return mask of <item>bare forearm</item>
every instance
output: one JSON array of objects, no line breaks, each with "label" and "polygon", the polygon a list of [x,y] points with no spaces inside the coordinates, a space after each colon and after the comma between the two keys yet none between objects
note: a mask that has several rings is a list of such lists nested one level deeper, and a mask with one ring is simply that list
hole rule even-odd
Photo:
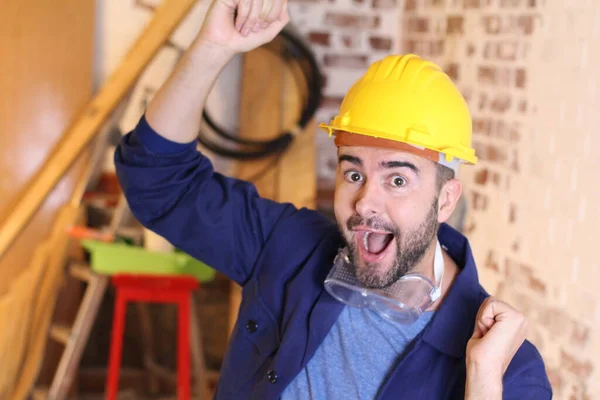
[{"label": "bare forearm", "polygon": [[187,51],[175,68],[168,80],[163,84],[150,103],[146,112],[146,117],[150,125],[162,136],[172,141],[186,143],[194,140],[200,128],[202,112],[207,97],[220,72],[233,56],[233,52],[214,44],[197,39]]},{"label": "bare forearm", "polygon": [[503,387],[502,384],[502,374],[499,372],[490,371],[471,364],[467,366],[467,376],[465,392],[465,400],[502,400]]}]

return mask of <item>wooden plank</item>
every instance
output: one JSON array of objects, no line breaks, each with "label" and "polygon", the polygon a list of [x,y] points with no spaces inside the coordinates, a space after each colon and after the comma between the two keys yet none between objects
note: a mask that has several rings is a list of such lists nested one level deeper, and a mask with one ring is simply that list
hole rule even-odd
[{"label": "wooden plank", "polygon": [[[240,136],[244,138],[257,139],[264,139],[273,138],[281,132],[281,125],[282,113],[281,109],[283,76],[283,69],[279,58],[272,52],[264,48],[258,48],[244,55],[240,103]],[[258,192],[261,196],[272,199],[277,198],[277,183],[278,179],[276,166],[269,167],[273,162],[273,158],[271,157],[265,160],[241,162],[236,165],[236,176],[245,179],[260,174],[268,168],[267,173],[254,182]],[[241,287],[232,281],[230,291],[229,331],[231,332],[237,319],[238,310],[241,299]],[[274,47],[279,44],[273,43]]]},{"label": "wooden plank", "polygon": [[[277,200],[281,202],[289,202],[300,208],[305,207],[314,209],[316,202],[316,167],[315,122],[311,121],[295,138],[288,151],[284,154],[278,167],[279,171],[277,183]],[[283,75],[283,85],[284,95],[282,96],[283,108],[282,122],[285,129],[293,129],[298,121],[303,105],[303,100],[306,95],[306,85],[298,64],[294,63],[291,68],[284,68]]]},{"label": "wooden plank", "polygon": [[47,340],[59,286],[64,278],[64,261],[68,246],[68,238],[65,227],[70,225],[77,220],[80,210],[67,205],[60,210],[54,225],[48,244],[48,255],[47,264],[42,278],[32,305],[32,322],[30,326],[30,333],[27,344],[27,355],[21,367],[11,400],[21,400],[26,398],[33,386],[41,365]]},{"label": "wooden plank", "polygon": [[[242,70],[242,75],[240,109],[240,137],[259,140],[264,139],[272,139],[281,132],[281,109],[280,105],[282,85],[282,68],[277,56],[264,48],[260,48],[244,55],[244,60]],[[267,167],[267,172],[259,179],[254,182],[257,189],[261,196],[272,199],[276,197],[275,185],[277,168],[268,168],[273,162],[273,157],[261,160],[241,162],[236,165],[236,175],[244,180],[264,171]]]},{"label": "wooden plank", "polygon": [[91,280],[92,274],[91,268],[87,264],[77,263],[72,263],[69,267],[69,272],[72,277],[79,280],[84,282],[88,282]]},{"label": "wooden plank", "polygon": [[157,9],[153,19],[138,39],[121,64],[95,97],[86,107],[77,119],[66,132],[40,171],[25,189],[15,207],[5,220],[0,229],[0,258],[60,179],[99,130],[103,123],[135,83],[144,69],[195,3],[197,0],[169,0],[162,3]]},{"label": "wooden plank", "polygon": [[76,374],[80,359],[87,342],[87,340],[103,298],[108,284],[108,277],[103,275],[94,274],[91,279],[78,313],[70,335],[69,335],[64,354],[60,362],[49,393],[50,398],[54,400],[62,400],[66,398],[69,389]]},{"label": "wooden plank", "polygon": [[208,383],[208,379],[204,356],[203,335],[199,325],[197,308],[194,295],[190,303],[191,323],[191,336],[190,334],[191,344],[194,386],[194,398],[201,400],[209,400],[211,397],[211,391]]},{"label": "wooden plank", "polygon": [[58,324],[53,324],[50,329],[50,337],[59,343],[66,345],[69,339],[71,333],[71,329],[69,326]]},{"label": "wooden plank", "polygon": [[38,288],[41,283],[47,263],[50,247],[47,242],[43,242],[36,249],[31,263],[25,272],[12,282],[9,292],[0,299],[0,365],[2,365],[2,374],[0,374],[0,398],[10,398],[18,377],[22,361],[27,351],[28,340],[31,334],[31,327],[34,302]]}]

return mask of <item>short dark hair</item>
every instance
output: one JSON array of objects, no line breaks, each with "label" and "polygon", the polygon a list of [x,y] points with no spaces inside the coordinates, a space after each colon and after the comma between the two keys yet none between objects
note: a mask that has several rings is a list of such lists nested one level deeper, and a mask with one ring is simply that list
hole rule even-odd
[{"label": "short dark hair", "polygon": [[450,168],[436,162],[436,182],[438,192],[442,188],[444,184],[450,180],[455,178],[455,171]]}]

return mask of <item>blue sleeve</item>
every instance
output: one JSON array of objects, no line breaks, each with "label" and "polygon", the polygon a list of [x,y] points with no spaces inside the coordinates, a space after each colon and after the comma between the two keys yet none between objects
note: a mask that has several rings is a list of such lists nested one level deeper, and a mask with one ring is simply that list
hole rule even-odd
[{"label": "blue sleeve", "polygon": [[504,388],[503,400],[520,400],[524,399],[531,400],[552,400],[552,392],[549,386],[535,377],[522,377],[519,381],[512,385]]},{"label": "blue sleeve", "polygon": [[503,389],[503,400],[515,400],[519,399],[542,400],[547,400],[552,399],[552,390],[547,375],[542,357],[536,347],[530,341],[525,341],[513,358],[504,376]]},{"label": "blue sleeve", "polygon": [[260,197],[252,184],[216,173],[210,160],[198,151],[195,142],[181,144],[169,141],[156,133],[142,116],[135,130],[124,136],[115,152],[115,163],[118,178],[133,214],[144,226],[164,237],[175,246],[223,273],[236,282],[243,285],[252,275],[255,262],[265,242],[279,221],[297,211],[293,205],[279,203]]}]

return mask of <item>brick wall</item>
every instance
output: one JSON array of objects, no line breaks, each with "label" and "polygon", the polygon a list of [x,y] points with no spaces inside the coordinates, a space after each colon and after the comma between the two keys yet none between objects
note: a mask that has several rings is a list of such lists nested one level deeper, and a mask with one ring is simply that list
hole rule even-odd
[{"label": "brick wall", "polygon": [[507,300],[525,312],[532,322],[531,338],[545,358],[557,399],[600,399],[600,299],[596,285],[600,281],[599,263],[594,248],[600,219],[598,174],[600,166],[595,150],[600,144],[597,128],[600,122],[599,76],[595,62],[600,62],[600,55],[592,49],[600,47],[600,6],[592,1],[498,0],[405,0],[402,18],[401,51],[416,53],[440,63],[456,81],[468,100],[474,118],[474,142],[481,161],[476,167],[464,167],[461,171],[469,207],[466,231],[472,241],[483,284],[493,293]]}]

